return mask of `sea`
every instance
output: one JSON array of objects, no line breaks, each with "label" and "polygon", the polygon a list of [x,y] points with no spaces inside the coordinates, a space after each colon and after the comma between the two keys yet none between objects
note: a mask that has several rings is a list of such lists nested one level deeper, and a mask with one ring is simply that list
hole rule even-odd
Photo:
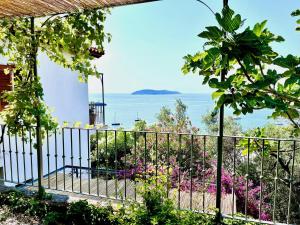
[{"label": "sea", "polygon": [[[163,106],[169,107],[173,112],[175,109],[175,104],[177,99],[180,99],[187,107],[187,114],[194,126],[200,128],[200,131],[206,130],[202,120],[202,117],[214,109],[214,102],[212,99],[210,94],[182,94],[160,95],[143,95],[121,94],[105,94],[105,103],[107,104],[105,113],[106,115],[106,123],[109,127],[114,123],[120,123],[123,128],[129,129],[133,127],[136,119],[146,120],[147,124],[154,124],[157,120],[157,116]],[[279,123],[267,117],[271,114],[271,110],[260,110],[248,115],[234,116],[232,109],[226,108],[224,115],[233,116],[236,120],[241,125],[243,130],[264,126],[268,123]],[[101,94],[89,94],[90,101],[98,101],[102,102],[101,98]]]},{"label": "sea", "polygon": [[[202,117],[214,108],[214,103],[209,94],[189,94],[167,95],[142,95],[120,94],[105,94],[105,101],[107,105],[106,110],[106,124],[111,127],[111,123],[120,123],[123,128],[128,129],[132,128],[137,118],[144,120],[149,124],[153,124],[157,121],[156,117],[163,106],[169,107],[173,111],[175,108],[176,99],[180,99],[183,103],[187,105],[187,114],[194,126],[200,128],[200,133],[206,133],[204,125],[202,121]],[[63,171],[68,174],[72,173],[70,169],[61,170],[66,165],[71,165],[88,167],[90,160],[90,153],[89,136],[96,132],[92,130],[83,130],[79,133],[74,130],[65,129],[63,133],[58,133],[49,137],[44,143],[43,148],[43,154],[44,174],[51,174],[52,171]],[[0,146],[0,165],[4,161],[5,169],[5,176],[9,181],[9,185],[20,181],[31,179],[33,180],[37,178],[37,172],[36,168],[37,162],[36,150],[32,152],[32,147],[29,142],[23,144],[20,138],[16,136],[11,142],[9,136],[5,136],[3,145]],[[275,122],[267,118],[270,113],[268,110],[262,110],[248,115],[239,117],[236,121],[241,124],[244,130]],[[101,101],[101,94],[91,94],[89,101]],[[226,115],[232,115],[232,110],[226,108]],[[17,153],[18,149],[25,153],[21,157],[21,152]]]}]

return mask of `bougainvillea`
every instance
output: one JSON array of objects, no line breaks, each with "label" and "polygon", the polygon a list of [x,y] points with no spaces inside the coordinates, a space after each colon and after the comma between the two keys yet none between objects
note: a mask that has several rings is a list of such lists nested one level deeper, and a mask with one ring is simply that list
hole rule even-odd
[{"label": "bougainvillea", "polygon": [[[248,179],[248,183],[245,176],[234,176],[224,169],[222,169],[222,194],[225,195],[234,194],[236,199],[236,206],[237,212],[246,213],[254,218],[259,218],[260,208],[261,203],[261,210],[260,219],[265,220],[271,220],[271,206],[268,202],[270,196],[266,195],[262,195],[262,199],[260,199],[260,194],[261,190],[260,185],[255,184],[252,180]],[[171,188],[178,189],[183,192],[205,192],[215,194],[216,192],[216,166],[215,161],[211,163],[212,167],[205,168],[201,165],[198,165],[196,170],[191,177],[189,170],[182,170],[174,158],[171,161],[172,168],[169,168],[165,165],[157,167],[157,176],[166,176],[169,182]],[[131,167],[125,170],[118,170],[118,178],[121,179],[125,178],[135,180],[133,179],[148,178],[156,175],[156,166],[152,164],[147,164],[146,167],[142,159],[138,161],[137,165]],[[247,210],[245,207],[247,200]]]}]

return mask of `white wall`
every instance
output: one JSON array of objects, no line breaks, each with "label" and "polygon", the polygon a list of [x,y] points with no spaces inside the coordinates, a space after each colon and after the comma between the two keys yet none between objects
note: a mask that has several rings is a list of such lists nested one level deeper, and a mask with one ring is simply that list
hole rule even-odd
[{"label": "white wall", "polygon": [[60,124],[64,121],[67,121],[72,124],[79,121],[84,125],[89,122],[89,110],[88,103],[89,105],[88,94],[88,87],[87,83],[80,83],[78,80],[78,74],[68,69],[66,69],[49,60],[49,59],[45,54],[41,53],[38,58],[39,62],[38,71],[44,90],[44,99],[47,105],[53,110],[53,114],[58,120]]},{"label": "white wall", "polygon": [[[71,125],[75,122],[81,121],[83,126],[89,122],[89,110],[88,87],[87,83],[80,83],[78,80],[78,74],[62,67],[51,61],[46,55],[41,53],[38,57],[39,62],[38,71],[44,90],[44,99],[47,105],[53,110],[52,115],[57,118],[60,125],[66,120]],[[0,167],[2,167],[5,160],[5,174],[6,180],[18,181],[22,182],[24,179],[37,178],[37,173],[36,150],[32,148],[33,154],[31,158],[30,154],[30,144],[26,142],[23,150],[21,139],[12,135],[9,142],[9,137],[5,135],[4,145],[0,146]],[[43,152],[44,175],[55,170],[55,143],[53,134],[49,139],[49,150],[48,150],[46,141],[44,139]],[[82,166],[88,166],[88,140],[87,131],[82,130],[81,137],[81,148]],[[64,134],[65,141],[64,150],[66,156],[65,161],[65,165],[71,165],[71,161],[70,130],[66,130]],[[79,143],[78,130],[74,130],[73,137],[73,147],[74,165],[79,165]],[[57,168],[61,168],[63,165],[62,157],[63,153],[62,145],[62,133],[58,131],[57,138],[57,151],[58,157]],[[22,151],[26,152],[23,159]],[[48,159],[47,155],[48,151],[50,155]],[[5,61],[0,59],[0,63]],[[3,146],[5,151],[3,155]],[[31,168],[31,161],[32,163],[32,171]],[[49,164],[49,172],[48,169],[48,162]]]},{"label": "white wall", "polygon": [[[89,101],[88,96],[88,83],[80,83],[77,78],[78,74],[57,64],[53,62],[43,53],[39,53],[38,58],[39,63],[38,68],[38,74],[41,78],[41,80],[44,90],[44,99],[47,105],[53,110],[53,114],[58,120],[61,124],[64,120],[72,123],[80,121],[84,125],[89,123],[89,110],[88,105]],[[8,60],[1,56],[0,57],[0,64],[6,64]]]}]

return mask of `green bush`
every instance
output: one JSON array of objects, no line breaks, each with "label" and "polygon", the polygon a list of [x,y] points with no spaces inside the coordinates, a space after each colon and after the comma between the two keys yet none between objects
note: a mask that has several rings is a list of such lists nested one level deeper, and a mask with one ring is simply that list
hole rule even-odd
[{"label": "green bush", "polygon": [[161,224],[165,224],[174,225],[179,224],[179,219],[177,213],[171,200],[164,198],[160,191],[159,191],[155,189],[150,190],[152,191],[147,191],[143,196],[144,200],[144,204],[140,205],[139,206],[135,212],[134,216],[137,225],[146,225]]},{"label": "green bush", "polygon": [[113,209],[110,207],[106,207],[100,208],[90,204],[85,200],[84,200],[79,201],[74,203],[71,203],[67,213],[68,223],[73,225],[77,224],[84,225],[110,225],[111,223],[110,216],[113,212]]},{"label": "green bush", "polygon": [[25,197],[23,193],[15,191],[11,191],[4,193],[0,193],[0,205],[5,205],[9,206],[12,212],[17,213],[23,213],[27,211],[30,207],[30,199]]},{"label": "green bush", "polygon": [[[118,169],[123,169],[125,165],[122,159],[126,154],[130,154],[132,149],[134,140],[132,133],[127,133],[125,138],[125,133],[122,128],[117,130],[116,134],[112,131],[102,132],[98,132],[98,135],[93,133],[90,137],[90,142],[92,158],[92,167],[95,168],[98,166],[100,168],[106,167],[113,170],[116,166]],[[126,148],[124,143],[126,138]]]},{"label": "green bush", "polygon": [[51,225],[66,224],[65,214],[62,212],[57,212],[53,211],[55,212],[50,212],[46,214],[43,220],[42,220],[44,225]]},{"label": "green bush", "polygon": [[215,217],[211,215],[205,214],[196,213],[189,211],[183,211],[179,214],[180,224],[185,225],[211,225],[215,224]]},{"label": "green bush", "polygon": [[167,194],[165,188],[167,184],[167,178],[162,176],[158,178],[160,182],[156,183],[156,178],[150,177],[145,181],[143,186],[139,188],[138,192],[140,193],[143,199],[143,204],[137,204],[132,206],[135,208],[133,215],[132,215],[137,225],[149,225],[158,224],[156,225],[165,224],[172,225],[179,224],[179,218],[176,210],[172,201],[168,197],[167,199]]},{"label": "green bush", "polygon": [[[111,206],[107,207],[99,207],[90,204],[85,200],[72,203],[60,203],[47,200],[39,199],[33,196],[28,197],[21,193],[15,191],[0,193],[0,202],[1,206],[7,206],[11,212],[33,216],[41,221],[42,224],[49,225],[212,225],[216,224],[214,215],[203,214],[187,211],[177,210],[171,200],[167,198],[162,184],[154,187],[151,179],[141,188],[140,192],[143,198],[143,203],[133,203],[126,207],[122,206],[119,210],[114,210]],[[259,223],[245,222],[240,220],[224,219],[223,225],[255,225]]]}]

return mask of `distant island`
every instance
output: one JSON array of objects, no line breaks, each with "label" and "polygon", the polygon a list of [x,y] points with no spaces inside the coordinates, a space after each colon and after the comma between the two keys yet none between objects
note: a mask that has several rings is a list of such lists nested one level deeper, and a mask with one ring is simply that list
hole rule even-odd
[{"label": "distant island", "polygon": [[176,91],[162,90],[158,90],[146,89],[142,89],[144,90],[139,90],[132,93],[132,95],[168,95],[181,94],[181,93]]}]

